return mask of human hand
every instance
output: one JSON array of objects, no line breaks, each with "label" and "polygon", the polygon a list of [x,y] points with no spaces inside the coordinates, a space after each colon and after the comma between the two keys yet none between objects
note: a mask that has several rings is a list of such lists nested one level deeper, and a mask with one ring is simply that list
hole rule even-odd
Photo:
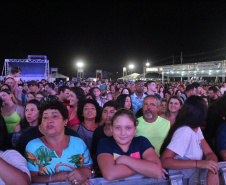
[{"label": "human hand", "polygon": [[[163,168],[162,169],[162,175],[163,179],[166,179],[166,176],[168,176],[168,172]],[[159,180],[159,179],[158,178],[158,180]]]},{"label": "human hand", "polygon": [[215,174],[218,173],[219,167],[218,163],[212,160],[198,160],[197,162],[197,166],[198,168],[207,169],[211,171],[211,172]]},{"label": "human hand", "polygon": [[124,164],[125,160],[129,157],[128,156],[122,155],[123,156],[119,156],[115,161],[115,164]]},{"label": "human hand", "polygon": [[[66,181],[67,179],[67,174],[70,172],[64,171],[60,172],[57,172],[56,175],[56,181]],[[54,179],[55,174],[53,174],[52,179]]]},{"label": "human hand", "polygon": [[207,185],[219,185],[219,177],[217,172],[217,174],[211,173],[213,172],[208,171],[207,176]]},{"label": "human hand", "polygon": [[81,173],[81,171],[77,169],[72,170],[71,172],[69,172],[67,176],[69,181],[70,181],[71,184],[81,184],[87,180],[87,179],[84,173]]}]

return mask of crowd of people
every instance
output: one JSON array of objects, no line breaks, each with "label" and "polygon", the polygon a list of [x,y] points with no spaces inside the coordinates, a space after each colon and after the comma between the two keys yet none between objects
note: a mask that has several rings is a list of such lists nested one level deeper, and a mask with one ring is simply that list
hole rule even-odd
[{"label": "crowd of people", "polygon": [[[156,179],[165,178],[168,169],[178,169],[199,168],[208,170],[207,178],[208,184],[219,184],[218,174],[219,168],[218,161],[226,161],[226,83],[217,85],[201,84],[197,82],[189,83],[176,82],[166,83],[139,80],[135,81],[119,82],[100,81],[94,82],[83,80],[75,82],[71,81],[56,83],[49,82],[45,80],[22,82],[19,77],[22,71],[19,67],[14,67],[11,74],[0,85],[0,102],[1,106],[0,125],[0,184],[26,184],[42,182],[68,181],[72,184],[79,184],[86,185],[90,184],[89,178],[102,177],[108,180],[114,180],[128,177],[137,174]],[[12,176],[17,178],[10,178]]]}]

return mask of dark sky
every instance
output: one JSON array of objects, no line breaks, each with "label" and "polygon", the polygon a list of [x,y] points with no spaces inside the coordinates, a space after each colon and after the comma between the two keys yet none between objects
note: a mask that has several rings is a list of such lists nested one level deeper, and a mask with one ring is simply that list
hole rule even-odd
[{"label": "dark sky", "polygon": [[[50,67],[59,67],[59,72],[71,77],[76,75],[75,60],[81,58],[85,60],[85,71],[93,72],[97,69],[107,70],[122,77],[122,68],[130,63],[130,61],[134,61],[136,68],[135,72],[141,72],[142,67],[148,58],[153,65],[171,64],[172,59],[166,60],[161,60],[170,56],[175,56],[175,62],[179,62],[179,57],[182,50],[185,62],[201,60],[215,60],[217,55],[226,59],[226,3],[211,2],[175,3],[143,1],[132,2],[128,1],[117,2],[113,1],[106,1],[105,3],[89,2],[81,4],[74,0],[74,3],[63,1],[49,1],[31,1],[27,3],[0,3],[1,24],[0,59],[2,67],[6,58],[24,59],[29,55],[46,55],[50,62]],[[192,59],[187,56],[195,54]]]}]

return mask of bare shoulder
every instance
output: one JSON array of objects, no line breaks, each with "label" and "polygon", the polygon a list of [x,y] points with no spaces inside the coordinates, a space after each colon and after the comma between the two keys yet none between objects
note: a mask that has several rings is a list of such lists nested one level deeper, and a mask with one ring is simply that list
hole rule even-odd
[{"label": "bare shoulder", "polygon": [[20,124],[18,123],[15,128],[14,131],[15,132],[19,132],[21,129]]},{"label": "bare shoulder", "polygon": [[17,110],[20,111],[24,111],[24,106],[18,104],[17,106]]}]

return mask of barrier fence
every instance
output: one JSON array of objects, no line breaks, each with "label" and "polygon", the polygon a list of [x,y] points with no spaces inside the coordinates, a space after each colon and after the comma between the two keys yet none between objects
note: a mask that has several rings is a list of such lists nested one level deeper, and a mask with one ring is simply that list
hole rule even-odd
[{"label": "barrier fence", "polygon": [[[148,178],[138,174],[124,179],[116,180],[112,181],[108,181],[103,178],[96,178],[90,179],[91,184],[94,185],[207,185],[206,176],[207,178],[207,171],[209,170],[197,169],[197,170],[193,168],[192,169],[178,170],[170,170],[168,171],[169,175],[169,179],[167,180],[166,180],[162,178],[159,180],[151,178]],[[226,162],[219,162],[220,169],[218,175],[219,175],[220,185],[225,185],[226,183]],[[52,182],[50,183],[32,183],[32,185],[71,185],[70,182]]]}]

